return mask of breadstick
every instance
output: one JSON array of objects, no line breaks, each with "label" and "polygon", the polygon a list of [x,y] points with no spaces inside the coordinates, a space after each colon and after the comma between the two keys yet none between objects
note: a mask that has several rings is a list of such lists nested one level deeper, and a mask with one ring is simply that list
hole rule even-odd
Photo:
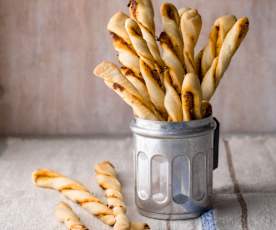
[{"label": "breadstick", "polygon": [[231,29],[226,36],[224,40],[218,57],[218,61],[216,69],[216,78],[218,82],[220,81],[225,71],[229,65],[232,58],[235,53],[239,47],[241,43],[245,37],[248,31],[249,27],[249,21],[247,17],[243,17],[238,20]]},{"label": "breadstick", "polygon": [[131,0],[129,4],[130,17],[135,20],[138,24],[141,30],[142,34],[143,37],[146,42],[151,54],[160,67],[161,67],[165,66],[160,56],[160,52],[156,41],[155,34],[154,13],[151,1],[149,0]]},{"label": "breadstick", "polygon": [[208,101],[202,100],[201,106],[202,116],[203,118],[210,117],[208,116],[212,115],[212,106]]},{"label": "breadstick", "polygon": [[164,61],[169,70],[172,79],[172,83],[179,94],[181,90],[183,79],[185,74],[185,70],[182,63],[181,62],[177,56],[173,49],[173,46],[169,37],[164,31],[160,35],[159,40],[163,51],[162,54],[162,58]]},{"label": "breadstick", "polygon": [[208,43],[204,49],[202,59],[201,66],[202,68],[201,71],[203,77],[207,72],[211,65],[215,57],[219,55],[219,52],[223,41],[225,37],[229,30],[230,30],[237,20],[235,16],[230,15],[226,15],[226,16],[219,17],[214,23],[213,27],[212,25],[211,31],[209,35],[209,38]]},{"label": "breadstick", "polygon": [[126,67],[121,67],[120,69],[122,73],[132,84],[137,90],[143,98],[145,101],[149,101],[150,99],[145,83],[144,79],[141,78],[136,76],[133,71]]},{"label": "breadstick", "polygon": [[46,169],[38,169],[37,171],[33,172],[32,177],[34,184],[39,187],[53,189],[58,191],[66,197],[79,205],[88,211],[88,212],[97,217],[104,223],[111,226],[115,225],[115,218],[112,210],[110,209],[97,198],[88,191],[88,189],[81,184],[69,178],[64,176],[59,173]]},{"label": "breadstick", "polygon": [[192,8],[186,7],[182,8],[181,7],[178,11],[178,13],[181,20],[182,15],[187,11],[191,9]]},{"label": "breadstick", "polygon": [[128,18],[128,16],[120,12],[112,16],[110,20],[109,21],[107,28],[111,35],[114,48],[118,53],[118,58],[120,63],[125,66],[132,70],[137,76],[140,76],[139,63],[139,58],[132,46],[124,25],[125,25],[125,22]]},{"label": "breadstick", "polygon": [[109,62],[101,62],[94,70],[94,74],[104,79],[106,85],[117,93],[128,105],[132,107],[134,114],[143,119],[156,120],[162,119],[158,113],[150,102],[143,99],[143,98],[131,83],[123,76],[118,68],[113,64]]},{"label": "breadstick", "polygon": [[184,43],[184,47],[183,54],[185,62],[185,64],[187,72],[196,73],[196,70],[194,58],[194,49],[198,39],[201,30],[202,24],[201,16],[199,14],[196,9],[191,9],[186,11],[182,14],[181,21],[181,30]]},{"label": "breadstick", "polygon": [[183,121],[183,116],[181,100],[179,95],[175,89],[172,84],[172,81],[169,71],[165,71],[164,78],[164,83],[166,91],[164,102],[165,107],[168,113],[170,120],[171,121],[175,122],[179,122]]},{"label": "breadstick", "polygon": [[182,99],[182,106],[184,121],[189,121],[193,119],[202,119],[201,108],[202,94],[199,80],[197,75],[193,73],[189,73],[185,75],[185,76],[182,87],[182,95],[181,93]]},{"label": "breadstick", "polygon": [[80,218],[77,216],[69,205],[63,202],[61,202],[56,206],[55,211],[55,215],[60,222],[65,224],[64,225],[67,227],[68,230],[88,230],[88,229],[85,225],[81,223]]},{"label": "breadstick", "polygon": [[116,222],[113,229],[118,230],[130,229],[132,230],[139,229],[143,230],[144,229],[150,229],[148,225],[144,223],[130,223],[126,215],[126,207],[121,189],[121,185],[119,179],[118,181],[117,173],[114,167],[111,162],[107,161],[103,161],[95,166],[96,178],[97,182],[100,186],[105,192],[105,196],[107,197],[107,203],[109,208],[113,209],[116,218]]},{"label": "breadstick", "polygon": [[173,49],[177,56],[181,62],[182,63],[184,63],[183,52],[183,41],[181,33],[179,28],[180,26],[180,18],[178,12],[176,8],[173,4],[169,3],[163,3],[160,8],[160,12],[162,20],[164,33],[165,32],[167,34],[172,44]]},{"label": "breadstick", "polygon": [[130,223],[127,216],[126,215],[126,206],[123,201],[123,196],[121,192],[121,185],[118,179],[117,178],[117,174],[114,167],[110,162],[106,161],[105,161],[96,165],[95,169],[96,175],[96,179],[101,188],[105,190],[105,194],[107,198],[107,203],[109,208],[113,209],[116,221],[114,226],[114,230],[126,230],[130,229]]},{"label": "breadstick", "polygon": [[160,80],[157,72],[152,70],[141,58],[140,61],[140,67],[141,73],[145,81],[148,91],[151,100],[154,105],[161,114],[166,117],[167,113],[164,104],[164,100],[165,94],[162,88],[162,84]]},{"label": "breadstick", "polygon": [[127,44],[131,45],[131,42],[126,30],[125,29],[125,22],[129,17],[125,13],[121,12],[116,12],[111,18],[108,23],[107,28],[108,31],[115,34],[124,40]]},{"label": "breadstick", "polygon": [[201,70],[201,63],[204,49],[203,49],[199,51],[195,57],[195,60],[196,72],[199,78],[200,82],[202,82],[203,76]]},{"label": "breadstick", "polygon": [[132,19],[127,19],[125,23],[126,30],[129,36],[133,46],[136,52],[139,56],[151,69],[155,69],[155,61],[148,47],[146,42],[143,38],[141,30],[137,23]]},{"label": "breadstick", "polygon": [[211,66],[205,75],[203,79],[201,84],[202,92],[202,96],[203,100],[209,101],[213,95],[216,89],[218,84],[218,80],[216,78],[216,69],[218,61],[218,57],[216,57],[213,61],[212,65]]}]

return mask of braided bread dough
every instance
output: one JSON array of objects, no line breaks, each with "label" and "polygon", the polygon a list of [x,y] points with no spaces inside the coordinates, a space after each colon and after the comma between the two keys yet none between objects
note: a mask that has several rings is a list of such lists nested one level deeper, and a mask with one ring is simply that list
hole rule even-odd
[{"label": "braided bread dough", "polygon": [[55,211],[55,215],[60,222],[65,224],[64,225],[67,227],[68,230],[88,230],[88,228],[86,228],[84,224],[82,224],[79,217],[75,214],[70,206],[63,202],[61,202],[56,206]]},{"label": "braided bread dough", "polygon": [[185,62],[186,70],[191,73],[196,73],[196,68],[194,58],[194,49],[196,45],[201,29],[202,25],[202,22],[201,17],[197,11],[197,10],[193,9],[189,9],[182,14],[181,21],[181,27],[182,35],[184,43],[184,49],[183,54]]},{"label": "braided bread dough", "polygon": [[109,62],[103,62],[96,66],[94,70],[94,74],[104,79],[106,85],[117,93],[128,105],[132,107],[135,115],[143,119],[156,120],[162,119],[158,113],[153,110],[152,104],[148,101],[144,100],[135,87],[123,76],[118,68],[113,64]]},{"label": "braided bread dough", "polygon": [[183,121],[183,117],[181,100],[179,95],[173,86],[171,76],[170,77],[169,71],[165,71],[164,78],[164,83],[166,91],[164,102],[165,107],[168,113],[170,121],[175,122],[179,122]]},{"label": "braided bread dough", "polygon": [[184,121],[189,121],[193,119],[202,119],[201,108],[202,95],[200,83],[197,75],[193,73],[187,73],[185,77],[183,82],[182,89],[182,95],[181,93],[182,99],[182,106]]},{"label": "braided bread dough", "polygon": [[115,225],[115,218],[112,210],[110,209],[104,204],[96,197],[89,192],[82,184],[62,175],[62,174],[46,169],[38,169],[37,171],[33,172],[32,177],[34,184],[39,187],[53,189],[58,191],[66,197],[76,203],[88,211],[88,212],[97,217],[104,223],[111,226]]}]

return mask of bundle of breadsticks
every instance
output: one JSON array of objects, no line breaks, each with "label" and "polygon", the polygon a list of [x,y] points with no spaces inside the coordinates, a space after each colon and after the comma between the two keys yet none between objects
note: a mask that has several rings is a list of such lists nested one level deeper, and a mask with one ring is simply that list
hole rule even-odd
[{"label": "bundle of breadsticks", "polygon": [[[145,223],[135,222],[130,222],[126,214],[126,206],[124,202],[124,198],[122,192],[122,187],[117,174],[114,165],[108,161],[104,161],[96,165],[95,170],[96,176],[96,180],[99,186],[104,190],[107,203],[99,199],[88,190],[84,185],[57,172],[47,169],[39,169],[32,173],[32,177],[33,183],[38,187],[56,190],[61,193],[64,197],[77,204],[84,209],[107,225],[112,226],[114,230],[143,230],[150,229],[149,225]],[[74,211],[67,203],[61,202],[56,206],[55,213],[58,220],[62,223],[70,230],[88,230]]]},{"label": "bundle of breadsticks", "polygon": [[210,116],[212,112],[210,101],[231,60],[247,33],[249,26],[248,18],[244,17],[238,19],[234,16],[230,15],[219,17],[212,26],[207,44],[195,55],[195,47],[201,31],[202,23],[201,17],[196,9],[188,8],[177,9],[172,3],[163,3],[160,8],[163,30],[157,40],[155,33],[154,12],[151,0],[129,0],[129,16],[122,12],[118,12],[113,15],[108,23],[107,28],[111,35],[114,48],[118,53],[119,63],[123,66],[119,67],[108,61],[104,61],[95,67],[94,74],[103,79],[106,85],[117,93],[132,109],[136,117],[144,119],[177,122],[194,120]]}]

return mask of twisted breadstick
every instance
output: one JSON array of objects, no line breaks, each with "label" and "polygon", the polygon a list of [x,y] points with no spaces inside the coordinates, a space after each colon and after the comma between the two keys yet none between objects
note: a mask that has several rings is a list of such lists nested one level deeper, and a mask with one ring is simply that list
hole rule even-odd
[{"label": "twisted breadstick", "polygon": [[114,15],[113,15],[109,21],[107,28],[110,33],[112,37],[113,46],[118,53],[118,58],[120,63],[125,66],[132,70],[137,76],[140,76],[139,63],[139,58],[132,46],[131,43],[130,39],[125,29],[125,22],[128,18],[128,16],[123,13],[119,12]]},{"label": "twisted breadstick", "polygon": [[160,56],[160,52],[155,38],[155,32],[154,15],[154,11],[152,5],[151,0],[131,0],[129,4],[130,17],[135,20],[138,24],[141,30],[142,34],[143,37],[146,42],[151,54],[160,67],[161,67],[165,66]]},{"label": "twisted breadstick", "polygon": [[126,230],[130,229],[130,223],[126,215],[126,207],[123,201],[123,196],[121,192],[121,185],[118,179],[117,178],[117,174],[114,167],[110,162],[106,161],[105,161],[96,165],[95,169],[97,182],[100,186],[102,188],[105,190],[105,194],[107,198],[107,203],[109,208],[113,209],[116,221],[114,227],[115,230]]},{"label": "twisted breadstick", "polygon": [[215,57],[219,55],[220,49],[223,41],[225,37],[229,30],[230,30],[237,20],[235,16],[230,15],[226,15],[226,16],[219,17],[215,22],[211,29],[211,31],[209,35],[209,38],[208,43],[204,49],[202,57],[201,66],[201,70],[202,76],[206,76],[205,75],[210,67]]},{"label": "twisted breadstick", "polygon": [[218,57],[216,57],[213,61],[212,65],[211,66],[205,75],[203,79],[201,84],[202,92],[202,96],[203,100],[209,101],[213,95],[215,91],[218,84],[218,79],[216,79],[216,69],[218,61]]},{"label": "twisted breadstick", "polygon": [[225,71],[229,65],[232,58],[235,53],[239,47],[241,43],[245,37],[248,31],[249,27],[249,21],[247,17],[243,17],[238,20],[227,34],[224,40],[218,57],[218,61],[216,69],[216,78],[218,82],[220,81]]},{"label": "twisted breadstick", "polygon": [[173,86],[171,77],[169,73],[169,71],[165,71],[164,76],[164,83],[166,91],[164,102],[165,107],[168,113],[170,121],[177,122],[183,121],[183,117],[182,106],[181,101],[179,95]]},{"label": "twisted breadstick", "polygon": [[144,223],[130,223],[126,215],[126,204],[125,206],[123,195],[121,191],[121,186],[120,182],[117,177],[117,173],[114,166],[108,161],[104,161],[98,164],[97,164],[95,168],[96,176],[97,183],[104,189],[107,200],[108,207],[112,209],[114,213],[116,220],[114,227],[115,230],[129,230],[127,229],[135,230],[139,230],[150,229],[148,225]]},{"label": "twisted breadstick", "polygon": [[115,224],[115,218],[112,210],[110,209],[97,198],[93,195],[81,184],[75,181],[56,172],[46,169],[38,169],[37,171],[33,172],[32,177],[34,184],[39,187],[53,189],[58,191],[66,197],[79,205],[88,211],[88,212],[97,217],[104,223],[111,226]]},{"label": "twisted breadstick", "polygon": [[86,228],[84,224],[82,224],[79,217],[75,214],[70,206],[63,202],[60,202],[56,207],[55,211],[55,215],[60,222],[65,224],[64,225],[67,227],[68,230],[88,230],[88,228]]},{"label": "twisted breadstick", "polygon": [[196,73],[196,68],[194,58],[194,49],[198,39],[201,30],[202,24],[201,16],[199,14],[196,9],[191,9],[186,11],[182,14],[181,21],[181,27],[182,35],[184,43],[184,49],[183,54],[186,68],[187,72]]},{"label": "twisted breadstick", "polygon": [[120,68],[122,73],[128,80],[128,81],[132,83],[132,84],[137,90],[143,98],[145,101],[149,101],[150,99],[145,83],[144,79],[141,78],[136,76],[133,71],[126,67],[122,67]]},{"label": "twisted breadstick", "polygon": [[145,119],[156,120],[162,119],[160,115],[155,111],[153,106],[148,100],[144,100],[135,87],[123,76],[118,68],[113,64],[109,62],[103,62],[94,68],[94,73],[95,75],[104,79],[106,85],[117,93],[126,103],[132,107],[134,114],[141,118]]},{"label": "twisted breadstick", "polygon": [[182,89],[182,106],[184,121],[189,121],[193,119],[202,119],[201,108],[202,94],[199,80],[197,75],[192,73],[188,73],[185,77],[183,82]]},{"label": "twisted breadstick", "polygon": [[141,58],[140,61],[140,67],[141,73],[145,81],[148,91],[151,100],[154,105],[161,114],[165,117],[166,117],[167,113],[164,104],[164,100],[165,94],[162,88],[162,84],[161,82],[158,74],[157,71],[152,70]]},{"label": "twisted breadstick", "polygon": [[143,38],[141,30],[137,23],[132,19],[127,19],[125,23],[126,30],[129,36],[133,46],[136,52],[139,56],[150,68],[155,69],[155,61],[148,47],[146,42]]},{"label": "twisted breadstick", "polygon": [[174,51],[172,43],[169,37],[166,33],[167,32],[162,32],[160,35],[159,40],[163,51],[162,54],[162,58],[164,61],[169,70],[170,75],[172,79],[172,83],[179,94],[181,90],[183,79],[185,74],[185,70],[182,63],[181,62]]},{"label": "twisted breadstick", "polygon": [[172,44],[173,49],[179,59],[182,63],[184,63],[183,52],[183,41],[181,33],[179,28],[180,24],[180,18],[177,9],[173,4],[169,3],[163,3],[160,8],[160,12],[162,20],[164,32],[167,34]]},{"label": "twisted breadstick", "polygon": [[212,107],[210,103],[208,101],[202,100],[201,107],[201,111],[203,119],[204,118],[209,117],[211,114],[212,116]]},{"label": "twisted breadstick", "polygon": [[195,59],[196,72],[199,78],[200,82],[202,81],[203,77],[201,70],[201,63],[204,49],[202,49],[196,54]]}]

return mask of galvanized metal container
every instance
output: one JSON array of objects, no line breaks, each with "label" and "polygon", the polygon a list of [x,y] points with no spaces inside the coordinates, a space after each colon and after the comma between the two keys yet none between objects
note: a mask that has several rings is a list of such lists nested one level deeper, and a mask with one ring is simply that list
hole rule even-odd
[{"label": "galvanized metal container", "polygon": [[210,116],[204,119],[178,123],[157,121],[153,121],[138,119],[133,120],[130,127],[133,132],[134,136],[135,172],[135,199],[137,208],[142,215],[153,218],[162,219],[185,219],[197,217],[211,206],[212,186],[212,170],[217,167],[218,157],[219,124],[216,119]]}]

